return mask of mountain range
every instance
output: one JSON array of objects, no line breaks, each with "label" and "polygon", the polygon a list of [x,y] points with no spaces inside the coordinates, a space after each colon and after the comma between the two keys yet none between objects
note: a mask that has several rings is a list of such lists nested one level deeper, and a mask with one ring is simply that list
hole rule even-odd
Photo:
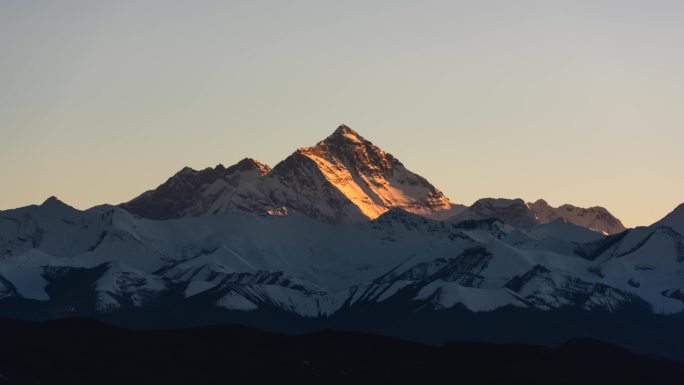
[{"label": "mountain range", "polygon": [[53,197],[38,205],[0,212],[0,316],[29,319],[86,316],[129,327],[184,327],[223,323],[239,323],[276,331],[308,331],[322,329],[358,330],[436,344],[454,340],[536,343],[555,346],[573,338],[591,336],[642,352],[683,359],[684,348],[684,205],[651,226],[628,229],[604,208],[552,207],[542,200],[531,203],[518,199],[482,199],[468,207],[450,202],[439,189],[348,127],[340,126],[332,135],[312,147],[301,148],[272,168],[250,158],[229,167],[219,166],[198,171],[186,167],[158,187],[120,205],[102,205],[81,212]]},{"label": "mountain range", "polygon": [[199,171],[185,168],[156,189],[144,193],[140,196],[122,205],[125,209],[140,216],[155,219],[177,218],[188,215],[199,215],[240,212],[262,215],[285,215],[291,212],[298,212],[313,218],[334,223],[350,223],[373,219],[391,208],[399,208],[422,215],[438,215],[453,210],[449,200],[425,179],[407,169],[396,158],[374,145],[343,124],[330,136],[314,146],[299,149],[272,169],[256,160],[247,158],[227,168],[221,165]]},{"label": "mountain range", "polygon": [[395,157],[376,146],[345,125],[341,125],[328,137],[314,146],[300,149],[272,168],[254,159],[247,158],[227,168],[222,165],[198,171],[186,167],[155,189],[144,193],[120,206],[132,213],[149,219],[166,219],[214,214],[240,212],[261,215],[286,215],[292,212],[298,212],[315,219],[333,223],[354,223],[376,218],[391,208],[397,208],[434,219],[457,221],[476,219],[499,218],[514,225],[527,229],[559,219],[608,234],[613,234],[626,230],[621,222],[602,207],[580,208],[567,204],[555,209],[541,199],[531,204],[518,199],[481,199],[470,207],[451,203],[447,197],[424,178],[410,171]]}]

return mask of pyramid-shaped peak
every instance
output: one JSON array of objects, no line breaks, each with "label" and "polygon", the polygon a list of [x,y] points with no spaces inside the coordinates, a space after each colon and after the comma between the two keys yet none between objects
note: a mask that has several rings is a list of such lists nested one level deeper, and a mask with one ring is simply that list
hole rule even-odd
[{"label": "pyramid-shaped peak", "polygon": [[345,124],[341,124],[335,131],[334,134],[344,135],[345,134],[357,135],[359,134]]},{"label": "pyramid-shaped peak", "polygon": [[357,143],[361,144],[366,143],[370,143],[360,135],[354,130],[347,126],[342,124],[324,141],[328,143],[336,142]]},{"label": "pyramid-shaped peak", "polygon": [[54,196],[51,196],[43,202],[43,203],[39,206],[44,208],[59,209],[67,208],[71,209],[71,206],[68,205]]},{"label": "pyramid-shaped peak", "polygon": [[448,210],[452,207],[447,198],[424,178],[412,172],[390,154],[365,139],[349,126],[342,124],[337,127],[331,135],[312,146],[299,148],[292,154],[271,169],[253,158],[246,158],[226,168],[219,166],[196,172],[187,169],[188,176],[181,178],[171,178],[155,189],[145,193],[122,205],[127,210],[143,217],[154,219],[167,219],[190,216],[236,212],[244,212],[262,215],[280,215],[290,212],[298,212],[314,218],[335,223],[357,222],[375,218],[393,208],[399,208],[415,214],[427,215]]},{"label": "pyramid-shaped peak", "polygon": [[58,204],[60,205],[64,204],[63,202],[59,200],[56,196],[51,196],[45,200],[42,204],[42,206],[47,205],[54,205]]}]

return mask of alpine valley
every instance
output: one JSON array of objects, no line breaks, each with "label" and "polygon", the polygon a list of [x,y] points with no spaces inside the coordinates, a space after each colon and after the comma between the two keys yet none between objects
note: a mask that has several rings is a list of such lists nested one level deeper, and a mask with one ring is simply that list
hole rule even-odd
[{"label": "alpine valley", "polygon": [[526,202],[520,199],[481,199],[469,207],[450,202],[439,189],[345,125],[314,146],[300,149],[272,168],[250,158],[229,167],[219,166],[198,171],[186,167],[157,188],[119,205],[101,205],[81,212],[52,197],[37,205],[0,212],[0,317],[40,320],[70,317],[90,317],[116,325],[137,328],[197,327],[221,323],[241,324],[279,332],[304,332],[327,329],[367,332],[432,344],[458,340],[536,344],[558,346],[574,338],[595,338],[644,353],[684,360],[684,204],[651,226],[628,229],[604,207],[551,206],[544,201]]}]

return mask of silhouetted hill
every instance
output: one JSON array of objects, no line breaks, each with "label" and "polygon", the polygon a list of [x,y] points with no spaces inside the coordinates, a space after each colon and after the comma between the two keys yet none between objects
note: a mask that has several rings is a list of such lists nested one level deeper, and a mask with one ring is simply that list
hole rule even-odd
[{"label": "silhouetted hill", "polygon": [[575,340],[557,349],[526,345],[499,345],[480,343],[452,343],[440,348],[360,333],[326,332],[298,335],[273,334],[241,326],[220,326],[168,331],[139,331],[117,328],[86,319],[67,319],[35,323],[10,320],[0,320],[0,384],[168,384],[289,383],[417,383],[520,384],[681,384],[684,379],[684,366],[678,363],[641,356],[611,345],[591,340]]}]

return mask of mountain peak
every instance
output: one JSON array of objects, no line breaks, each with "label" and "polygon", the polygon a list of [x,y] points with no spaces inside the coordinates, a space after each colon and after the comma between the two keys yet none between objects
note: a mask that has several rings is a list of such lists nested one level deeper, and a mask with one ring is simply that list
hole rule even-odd
[{"label": "mountain peak", "polygon": [[43,203],[39,206],[43,208],[56,209],[62,209],[67,208],[71,209],[72,207],[68,205],[54,196],[51,196],[43,202]]},{"label": "mountain peak", "polygon": [[190,167],[186,166],[185,166],[174,175],[175,176],[193,175],[198,173],[198,171]]},{"label": "mountain peak", "polygon": [[519,228],[528,230],[533,228],[539,224],[539,223],[531,209],[526,205],[525,201],[519,198],[514,199],[498,198],[483,198],[476,201],[473,205],[451,218],[450,220],[456,222],[461,222],[471,220],[496,219],[500,220],[505,223]]},{"label": "mountain peak", "polygon": [[684,235],[684,203],[682,203],[671,212],[662,219],[651,226],[655,227],[660,226],[667,226],[672,228],[676,231]]},{"label": "mountain peak", "polygon": [[342,124],[331,135],[323,141],[328,144],[339,142],[351,143],[362,144],[366,144],[370,143],[360,135],[354,130],[347,126]]},{"label": "mountain peak", "polygon": [[45,200],[41,205],[42,206],[57,205],[57,204],[61,205],[65,205],[64,203],[55,196],[51,196]]},{"label": "mountain peak", "polygon": [[346,134],[357,135],[359,134],[345,124],[341,124],[334,132],[333,135],[338,134],[342,135]]},{"label": "mountain peak", "polygon": [[531,208],[546,208],[550,207],[550,206],[546,200],[542,199],[539,199],[532,203],[528,203],[528,206]]},{"label": "mountain peak", "polygon": [[351,169],[364,174],[372,174],[376,175],[387,173],[395,167],[401,165],[398,160],[358,134],[357,132],[345,125],[341,125],[329,137],[313,146],[309,147],[299,148],[296,152],[313,160],[318,164],[325,163],[331,163],[323,167],[327,169]]},{"label": "mountain peak", "polygon": [[425,179],[405,168],[403,164],[391,155],[364,138],[348,126],[342,124],[327,138],[310,147],[301,148],[271,169],[254,159],[246,158],[227,168],[220,167],[197,171],[190,169],[183,171],[183,178],[172,178],[156,189],[145,193],[122,206],[128,210],[141,216],[156,219],[164,219],[190,215],[214,214],[235,211],[261,214],[279,210],[302,213],[311,217],[338,223],[345,222],[355,222],[375,218],[390,209],[396,207],[419,215],[431,215],[451,209],[451,205],[445,196]]},{"label": "mountain peak", "polygon": [[364,138],[351,128],[343,124],[338,127],[332,135],[312,147],[298,149],[298,154],[311,160],[327,182],[340,192],[368,218],[375,218],[391,208],[400,208],[416,214],[428,215],[451,208],[449,201],[442,193],[422,177],[410,171],[396,158]]},{"label": "mountain peak", "polygon": [[271,169],[268,165],[262,163],[255,159],[251,158],[244,158],[232,167],[240,171],[246,171],[255,170],[262,174],[260,175],[265,175],[269,173]]}]

